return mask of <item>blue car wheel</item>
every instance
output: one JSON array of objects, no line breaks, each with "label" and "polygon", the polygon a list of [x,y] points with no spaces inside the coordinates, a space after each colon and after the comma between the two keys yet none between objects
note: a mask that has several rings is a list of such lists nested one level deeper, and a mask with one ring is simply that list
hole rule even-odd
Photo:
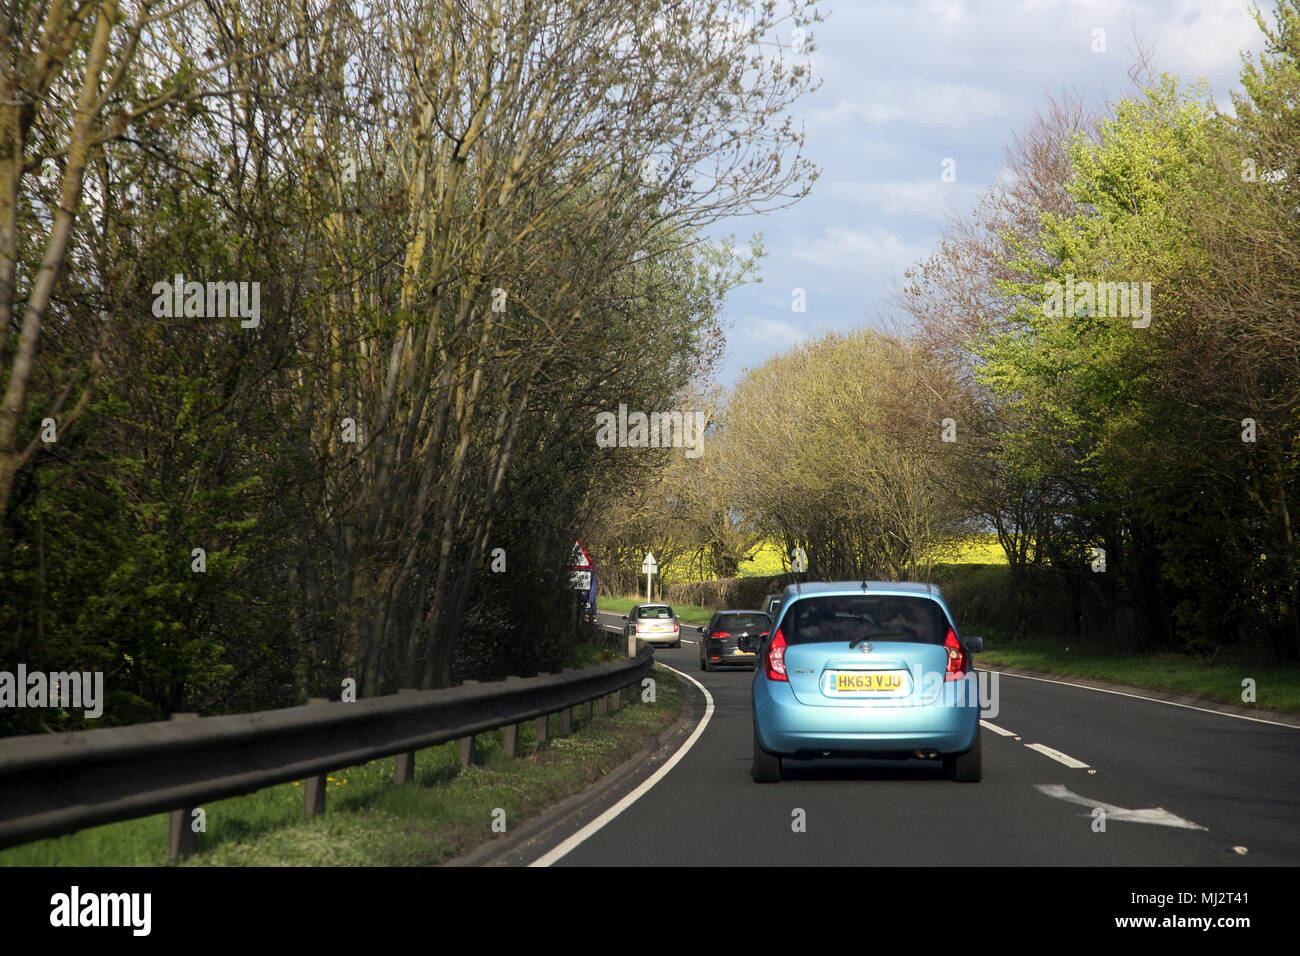
[{"label": "blue car wheel", "polygon": [[768,783],[779,782],[781,778],[781,758],[764,750],[761,745],[756,726],[753,733],[753,761],[751,769],[751,774],[755,782],[762,783]]}]

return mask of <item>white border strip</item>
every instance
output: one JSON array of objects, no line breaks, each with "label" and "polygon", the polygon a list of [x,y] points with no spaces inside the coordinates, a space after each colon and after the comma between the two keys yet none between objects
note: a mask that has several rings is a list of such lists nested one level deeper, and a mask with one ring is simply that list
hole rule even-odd
[{"label": "white border strip", "polygon": [[1026,744],[1029,749],[1034,750],[1064,765],[1073,769],[1081,769],[1088,768],[1089,765],[1070,756],[1040,743]]},{"label": "white border strip", "polygon": [[706,700],[706,708],[702,719],[694,731],[672,756],[657,771],[634,790],[592,822],[551,850],[528,865],[532,867],[549,867],[571,852],[623,812],[661,780],[688,752],[705,730],[714,711],[714,701],[706,688],[693,677],[666,665],[662,665],[671,671],[688,680],[702,691]]},{"label": "white border strip", "polygon": [[1151,702],[1190,709],[1221,716],[1237,718],[1296,730],[1300,730],[1297,726],[1272,720],[1242,715],[1140,695],[1063,681],[1010,673],[1003,671],[990,671],[990,673],[998,673],[1003,676],[1064,685],[1092,691],[1118,695]]}]

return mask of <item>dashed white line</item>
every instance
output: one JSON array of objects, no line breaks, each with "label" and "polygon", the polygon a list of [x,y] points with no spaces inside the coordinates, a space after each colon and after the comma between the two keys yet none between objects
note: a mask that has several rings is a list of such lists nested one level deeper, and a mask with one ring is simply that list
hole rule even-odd
[{"label": "dashed white line", "polygon": [[1070,756],[1045,745],[1038,743],[1025,745],[1029,748],[1041,753],[1056,761],[1074,769],[1081,769],[1088,768],[1089,765]]},{"label": "dashed white line", "polygon": [[1016,736],[1015,732],[1007,730],[988,721],[981,719],[980,723],[983,727],[1003,736]]}]

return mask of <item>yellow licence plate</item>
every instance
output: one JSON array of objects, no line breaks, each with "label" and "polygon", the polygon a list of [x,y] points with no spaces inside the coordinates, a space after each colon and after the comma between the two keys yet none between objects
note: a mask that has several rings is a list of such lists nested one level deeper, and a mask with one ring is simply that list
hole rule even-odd
[{"label": "yellow licence plate", "polygon": [[750,657],[754,656],[753,652],[742,651],[739,647],[732,650],[734,656],[746,656]]},{"label": "yellow licence plate", "polygon": [[901,690],[903,683],[902,674],[886,672],[882,673],[836,673],[834,687],[837,692],[891,692]]}]

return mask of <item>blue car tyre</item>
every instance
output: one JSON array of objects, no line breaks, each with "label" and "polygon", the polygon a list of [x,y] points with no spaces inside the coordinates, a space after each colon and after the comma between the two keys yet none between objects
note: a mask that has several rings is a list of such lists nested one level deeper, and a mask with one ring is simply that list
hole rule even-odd
[{"label": "blue car tyre", "polygon": [[751,772],[754,781],[760,783],[770,783],[779,782],[781,778],[781,758],[768,752],[762,748],[756,726],[753,733],[753,760]]}]

